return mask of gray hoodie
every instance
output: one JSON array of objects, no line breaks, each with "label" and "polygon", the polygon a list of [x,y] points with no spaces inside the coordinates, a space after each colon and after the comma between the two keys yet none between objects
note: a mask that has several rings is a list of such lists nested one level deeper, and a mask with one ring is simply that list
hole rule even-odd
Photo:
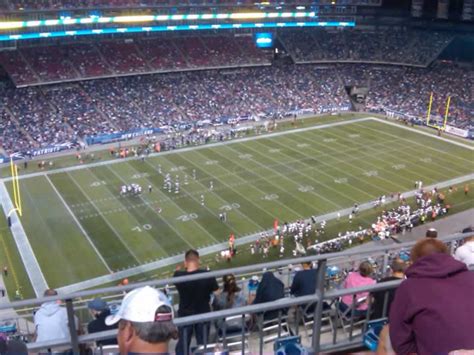
[{"label": "gray hoodie", "polygon": [[67,313],[66,309],[55,302],[49,302],[41,305],[41,306],[34,316],[34,320],[37,336],[36,341],[38,342],[58,340],[70,340]]},{"label": "gray hoodie", "polygon": [[465,263],[468,267],[469,269],[473,270],[474,268],[474,241],[468,241],[458,248],[455,253],[455,258],[460,261]]}]

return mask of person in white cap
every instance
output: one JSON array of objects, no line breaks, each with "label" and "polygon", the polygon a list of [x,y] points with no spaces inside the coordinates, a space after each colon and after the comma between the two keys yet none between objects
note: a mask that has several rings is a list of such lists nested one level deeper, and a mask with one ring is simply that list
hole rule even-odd
[{"label": "person in white cap", "polygon": [[110,326],[118,323],[118,330],[117,339],[120,351],[120,354],[141,353],[146,353],[161,354],[168,353],[168,344],[171,339],[177,339],[178,335],[177,329],[173,322],[174,315],[172,306],[166,296],[161,292],[149,286],[146,286],[132,291],[125,296],[117,313],[106,318],[105,323]]}]

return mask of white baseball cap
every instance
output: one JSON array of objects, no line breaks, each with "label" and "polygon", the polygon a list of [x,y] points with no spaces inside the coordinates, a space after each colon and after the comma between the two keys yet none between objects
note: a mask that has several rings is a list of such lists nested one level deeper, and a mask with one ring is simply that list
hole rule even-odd
[{"label": "white baseball cap", "polygon": [[[170,321],[174,318],[172,306],[165,294],[158,290],[149,286],[145,286],[134,290],[127,294],[124,298],[117,313],[113,315],[108,316],[105,320],[106,325],[110,326],[115,324],[121,319],[133,322],[141,323],[150,322],[157,322]],[[166,306],[171,309],[171,313],[157,313],[157,310],[162,306]]]}]

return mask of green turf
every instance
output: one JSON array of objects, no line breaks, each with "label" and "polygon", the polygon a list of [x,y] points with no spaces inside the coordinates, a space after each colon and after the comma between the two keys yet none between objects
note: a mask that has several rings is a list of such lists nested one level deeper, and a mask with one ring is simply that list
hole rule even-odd
[{"label": "green turf", "polygon": [[[289,221],[338,210],[372,200],[381,195],[412,190],[416,180],[423,180],[426,185],[471,173],[474,169],[473,152],[467,149],[378,122],[368,121],[280,136],[174,153],[146,159],[129,161],[67,172],[60,172],[21,180],[24,204],[23,224],[41,267],[50,286],[59,287],[115,271],[180,253],[191,247],[199,248],[227,240],[231,232],[238,237],[271,228],[274,220]],[[157,173],[159,164],[162,171],[180,177],[181,193],[163,191],[163,176]],[[120,185],[133,182],[143,185],[144,193],[139,197],[119,197]],[[218,221],[218,212],[228,210],[228,223]],[[74,215],[74,219],[55,190],[59,193]],[[205,205],[201,207],[201,194],[205,199]],[[211,181],[215,187],[212,192],[209,188]],[[147,191],[149,184],[153,189],[152,194]],[[370,223],[372,215],[362,222]],[[197,180],[192,178],[195,169]],[[187,175],[188,185],[183,184]]]}]

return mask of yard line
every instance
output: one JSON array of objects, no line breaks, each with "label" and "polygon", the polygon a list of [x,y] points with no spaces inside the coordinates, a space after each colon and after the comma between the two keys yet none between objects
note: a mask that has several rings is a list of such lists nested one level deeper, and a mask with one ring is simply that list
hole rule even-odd
[{"label": "yard line", "polygon": [[[99,188],[104,188],[107,195],[112,195],[109,197],[100,199],[103,201],[109,201],[114,202],[115,208],[107,211],[99,210],[99,215],[109,215],[112,213],[121,213],[126,212],[128,216],[134,220],[138,224],[134,225],[142,225],[138,220],[133,214],[128,212],[132,207],[135,209],[141,207],[145,205],[144,203],[130,206],[126,206],[119,200],[121,199],[125,200],[125,197],[120,196],[114,196],[107,186],[99,186]],[[145,238],[149,241],[160,250],[165,255],[169,255],[167,251],[162,248],[158,241],[154,238],[152,234],[145,231],[149,238]],[[89,169],[87,171],[92,178],[95,179],[101,180],[101,178],[95,174],[93,170]],[[116,207],[120,205],[122,207]],[[146,244],[151,247],[148,243]]]},{"label": "yard line", "polygon": [[469,145],[464,144],[460,142],[449,139],[442,137],[437,136],[409,127],[405,126],[392,122],[378,118],[374,117],[369,117],[369,119],[376,121],[393,126],[426,136],[452,144],[474,151],[474,147]]},{"label": "yard line", "polygon": [[[258,162],[254,159],[249,159],[261,166],[263,166],[269,170],[273,171],[276,174],[282,176],[293,184],[296,184],[298,188],[300,184],[289,178],[285,175],[272,168],[268,168],[262,163]],[[309,192],[316,197],[320,198],[337,208],[342,208],[342,206],[327,198],[314,191]],[[294,173],[302,176],[305,178],[311,178],[303,174],[302,174],[301,170],[294,170]],[[247,144],[246,147],[261,156],[261,153],[250,147]],[[323,182],[317,181],[317,183],[324,186],[329,189],[332,189]],[[237,151],[230,147],[226,147],[235,152]],[[332,190],[342,196],[337,190],[333,189]],[[277,161],[269,157],[267,158],[273,161]],[[316,181],[312,177],[311,180]],[[272,143],[276,143],[273,141],[272,139]],[[344,198],[348,198],[345,195]],[[312,210],[315,207],[311,207]],[[265,144],[264,146],[268,148]],[[310,165],[306,164],[308,167]]]},{"label": "yard line", "polygon": [[[105,216],[101,216],[102,218],[105,222],[118,238],[126,249],[137,262],[140,263],[140,260],[136,255],[130,248],[119,232],[116,229],[108,220]],[[89,199],[89,196],[83,188],[76,180],[73,175],[74,174],[66,173],[71,179],[78,188],[90,202],[94,209],[100,213],[100,208],[93,202]]]},{"label": "yard line", "polygon": [[[170,154],[174,154],[222,146],[250,141],[269,138],[276,137],[288,134],[292,134],[338,126],[371,120],[374,118],[367,117],[338,122],[330,123],[313,126],[290,130],[279,132],[265,134],[258,136],[247,137],[221,142],[212,143],[198,146],[185,147],[179,149],[155,153],[151,153],[148,157],[157,157]],[[97,167],[131,161],[140,159],[140,157],[130,157],[121,159],[104,161],[57,169],[56,170],[32,173],[18,176],[20,179],[41,176],[48,174],[54,174],[84,169],[88,168]],[[11,177],[7,178],[4,178],[3,181],[10,181]]]},{"label": "yard line", "polygon": [[[114,273],[110,275],[106,275],[59,288],[58,291],[65,293],[72,293],[113,282],[140,274],[176,264],[183,260],[183,256],[177,255],[132,268]],[[474,173],[466,175],[425,187],[429,190],[435,187],[442,188],[474,180]],[[317,216],[315,221],[318,223],[324,220],[328,221],[336,219],[339,215],[343,218],[352,212],[352,207]],[[216,245],[198,249],[198,253],[202,256],[214,254],[229,247],[227,241]],[[252,243],[261,237],[261,233],[259,232],[252,235],[236,239],[236,246]],[[359,206],[361,212],[373,208],[373,200]],[[412,190],[401,193],[406,198],[413,197],[418,190]],[[387,203],[396,201],[396,197],[392,198],[388,197]],[[267,233],[272,232],[274,229],[268,229]]]},{"label": "yard line", "polygon": [[[468,161],[470,160],[455,155],[439,149],[428,146],[406,138],[400,137],[398,138],[405,141],[419,146],[425,148],[432,150],[445,155],[448,155],[456,159],[466,161],[464,162],[472,163],[472,161]],[[384,135],[395,137],[398,137],[396,136],[387,132],[364,126],[361,126],[356,123],[354,124],[358,126],[365,128],[363,129],[368,129],[372,131],[380,133]],[[470,147],[469,147],[469,150],[474,150],[474,148]],[[468,148],[467,146],[461,145],[462,147],[467,148]],[[382,121],[374,120],[377,122],[384,122]],[[431,136],[429,137],[433,138],[435,137]],[[451,141],[449,142],[453,143],[455,142]],[[459,144],[455,144],[457,145],[461,144],[459,142]],[[418,132],[416,133],[420,133],[422,132]]]},{"label": "yard line", "polygon": [[[212,238],[215,242],[219,241],[205,228],[196,220],[192,221],[197,225],[199,229],[200,229],[206,234]],[[159,186],[154,183],[148,178],[150,177],[144,177],[144,179],[148,181],[148,183],[153,185],[160,193],[160,194],[164,194],[163,193],[160,189],[161,186]],[[178,204],[173,201],[172,201],[180,211],[184,214],[186,214],[186,211],[181,208]],[[143,172],[137,169],[137,168],[130,164],[129,164],[133,169],[139,173]],[[199,204],[200,206],[200,204],[197,200],[193,198],[193,200]],[[152,164],[147,164],[152,167],[153,171],[154,170],[153,166],[150,165]]]},{"label": "yard line", "polygon": [[[217,181],[223,185],[230,187],[230,191],[231,190],[238,195],[243,196],[231,187],[246,185],[244,182],[237,184],[226,184],[223,179],[214,175],[208,175],[213,177]],[[259,229],[264,228],[245,214],[239,209],[235,211],[244,218],[250,222]],[[214,188],[213,191],[215,196],[219,198],[222,202],[226,204],[231,204],[224,199],[218,194],[216,192],[224,189],[225,188],[218,189],[220,188]],[[185,157],[185,154],[179,156],[183,159],[187,161],[189,165],[200,168],[190,160]],[[205,187],[200,179],[196,180],[204,189]],[[235,176],[235,174],[228,173],[223,175],[230,176]],[[251,201],[248,202],[252,203]]]},{"label": "yard line", "polygon": [[[440,164],[435,161],[438,160],[444,161],[451,166],[451,170],[453,170],[460,174],[464,174],[465,172],[458,169],[453,168],[453,163],[448,156],[443,156],[437,155],[436,159],[433,160],[432,164],[438,166],[443,169],[437,172],[445,177],[444,178],[448,177],[441,172],[445,169],[445,166]],[[423,147],[426,146],[412,140],[400,138],[396,144],[400,145],[402,144],[401,140],[403,140],[410,143],[419,145]],[[412,146],[405,147],[419,154],[419,152],[415,150],[416,148]],[[378,133],[380,132],[370,127],[365,127],[369,130]],[[385,135],[389,136],[393,136],[395,135],[385,132],[381,132]],[[427,168],[421,167],[426,171],[428,171],[431,175],[431,171]],[[435,148],[428,147],[432,150],[439,151]],[[457,168],[458,163],[454,164]],[[456,157],[459,159],[463,159],[464,158]],[[446,155],[450,154],[445,152]],[[402,154],[408,154],[407,152]]]},{"label": "yard line", "polygon": [[[342,159],[337,158],[334,154],[331,157],[336,160],[343,163],[363,172],[367,171],[358,166]],[[392,185],[405,190],[405,186],[399,184],[395,181],[392,181],[382,177],[383,176],[376,176],[377,179],[383,180],[389,183],[389,185]],[[324,149],[328,149],[333,150],[337,155],[338,150],[309,139],[304,137],[299,138],[305,140],[311,143],[324,147]],[[389,170],[385,169],[373,164],[366,160],[364,160],[365,163],[373,167],[378,170],[382,170],[387,172],[393,175],[393,172]],[[334,137],[337,137],[337,139],[341,140],[340,136],[334,133],[330,133],[326,132]],[[359,152],[358,155],[364,157],[369,156],[368,154]],[[370,158],[376,159],[381,161],[386,162],[386,160],[378,159],[370,154]],[[310,145],[309,148],[314,151],[318,151]],[[411,180],[403,178],[405,180],[411,184]],[[344,146],[343,144],[337,142],[336,139],[336,144]],[[296,142],[290,138],[286,138],[294,142]],[[358,175],[348,174],[354,177]],[[356,179],[360,181],[359,177]]]},{"label": "yard line", "polygon": [[[288,210],[295,214],[296,218],[300,218],[301,214],[282,202],[277,199],[270,202],[280,205],[283,209]],[[295,182],[287,177],[287,176],[277,171],[251,159],[248,159],[267,169],[270,169],[275,172],[278,176],[282,176],[286,179],[294,184]],[[270,180],[267,180],[268,184],[273,185],[277,190],[290,194],[286,190],[275,183],[270,182]],[[236,163],[237,159],[233,163],[239,166],[246,171],[250,172],[252,174],[256,174],[247,168],[242,164]],[[264,196],[269,194],[254,185],[250,184],[252,188],[261,192]],[[314,206],[310,205],[304,201],[302,201],[304,205],[306,205],[309,210],[314,210]],[[245,180],[237,174],[234,175],[241,180]],[[215,153],[223,157],[224,157],[222,153],[216,152]],[[235,150],[227,146],[226,148],[235,152]],[[295,200],[299,200],[293,197],[291,197]],[[229,170],[228,168],[224,167],[224,169]],[[237,156],[239,153],[237,151]]]},{"label": "yard line", "polygon": [[[322,182],[317,180],[311,176],[302,174],[300,171],[295,171],[300,175],[317,183],[318,184],[323,185],[326,189],[331,190],[335,193],[343,197],[347,200],[349,200],[353,203],[356,202],[336,189]],[[300,155],[306,155],[303,153],[293,149],[286,145],[282,144],[277,140],[273,140],[271,144],[276,144],[282,147],[282,149],[287,149],[298,152]],[[317,193],[318,192],[310,191],[314,195],[320,197],[329,202],[331,201],[323,196]],[[321,170],[320,173],[327,176],[332,179],[337,178]],[[356,188],[357,189],[370,198],[374,197],[366,192],[366,191]],[[260,155],[263,155],[259,152],[248,145],[247,148],[251,150]],[[332,201],[332,204],[338,208],[342,208],[342,206]],[[260,142],[256,142],[256,143],[268,148],[269,146],[264,144]],[[273,161],[277,161],[273,158],[268,155],[268,159]],[[289,156],[288,154],[281,152],[277,154]],[[307,163],[303,163],[309,167],[311,166]],[[323,163],[325,165],[329,165],[324,163]]]},{"label": "yard line", "polygon": [[[179,231],[164,218],[161,216],[150,206],[151,204],[146,201],[142,196],[139,196],[140,198],[150,210],[152,210],[155,215],[172,229],[181,240],[191,248],[194,249],[195,247],[189,243],[187,239],[183,239],[183,237]],[[105,167],[109,170],[120,180],[126,185],[126,183],[118,173],[109,166],[107,164]],[[183,211],[182,209],[173,202],[178,208],[179,210]]]},{"label": "yard line", "polygon": [[112,273],[113,271],[108,265],[92,241],[90,237],[83,227],[62,196],[59,192],[56,187],[52,182],[48,175],[45,175],[46,180],[47,180],[65,207],[68,212],[72,217],[74,221],[77,225],[92,247],[93,249],[96,253],[101,261],[109,272]]},{"label": "yard line", "polygon": [[[248,217],[241,212],[240,210],[236,210],[236,212],[249,221],[258,228],[262,228],[260,226]],[[188,192],[185,188],[183,183],[182,189],[188,196],[197,202],[200,203],[193,195],[195,195],[191,192]],[[242,235],[244,233],[239,232],[235,226],[231,226],[228,222],[224,222],[230,229],[234,229],[237,234],[241,234]],[[213,196],[215,196],[225,204],[230,204],[225,200],[219,195],[213,191]],[[185,158],[184,155],[179,156],[184,160],[188,162],[189,164],[193,165],[191,161]],[[207,209],[211,214],[215,213],[206,206],[208,205],[204,205],[205,209]],[[174,165],[168,158],[163,158],[171,164]],[[206,187],[201,183],[196,180],[195,180],[197,182],[204,188]],[[147,161],[146,163],[152,167],[153,169],[154,167]]]},{"label": "yard line", "polygon": [[[403,154],[409,157],[412,157],[409,152],[404,152],[409,149],[411,150],[415,149],[414,147],[407,145],[402,144],[398,138],[393,144],[397,146],[400,146],[399,154]],[[442,176],[442,179],[447,179],[451,178],[451,177],[444,174],[441,172],[443,171],[445,167],[444,166],[439,164],[435,161],[434,161],[430,164],[436,165],[442,168],[444,168],[442,169],[437,171],[438,174]],[[428,172],[428,176],[432,175],[432,169],[426,168],[428,167],[418,166],[418,168],[422,169]],[[450,169],[455,170],[460,174],[464,174],[466,172],[457,170],[457,169],[452,168]],[[426,174],[422,175],[420,175],[419,178],[426,176]],[[376,137],[376,135],[371,135],[369,134],[370,137]],[[354,130],[350,130],[351,132],[355,132]],[[381,160],[381,159],[376,157],[376,159]],[[438,159],[444,159],[439,157],[438,157]],[[369,147],[367,148],[371,149],[373,148]],[[360,132],[360,130],[357,131]]]}]

